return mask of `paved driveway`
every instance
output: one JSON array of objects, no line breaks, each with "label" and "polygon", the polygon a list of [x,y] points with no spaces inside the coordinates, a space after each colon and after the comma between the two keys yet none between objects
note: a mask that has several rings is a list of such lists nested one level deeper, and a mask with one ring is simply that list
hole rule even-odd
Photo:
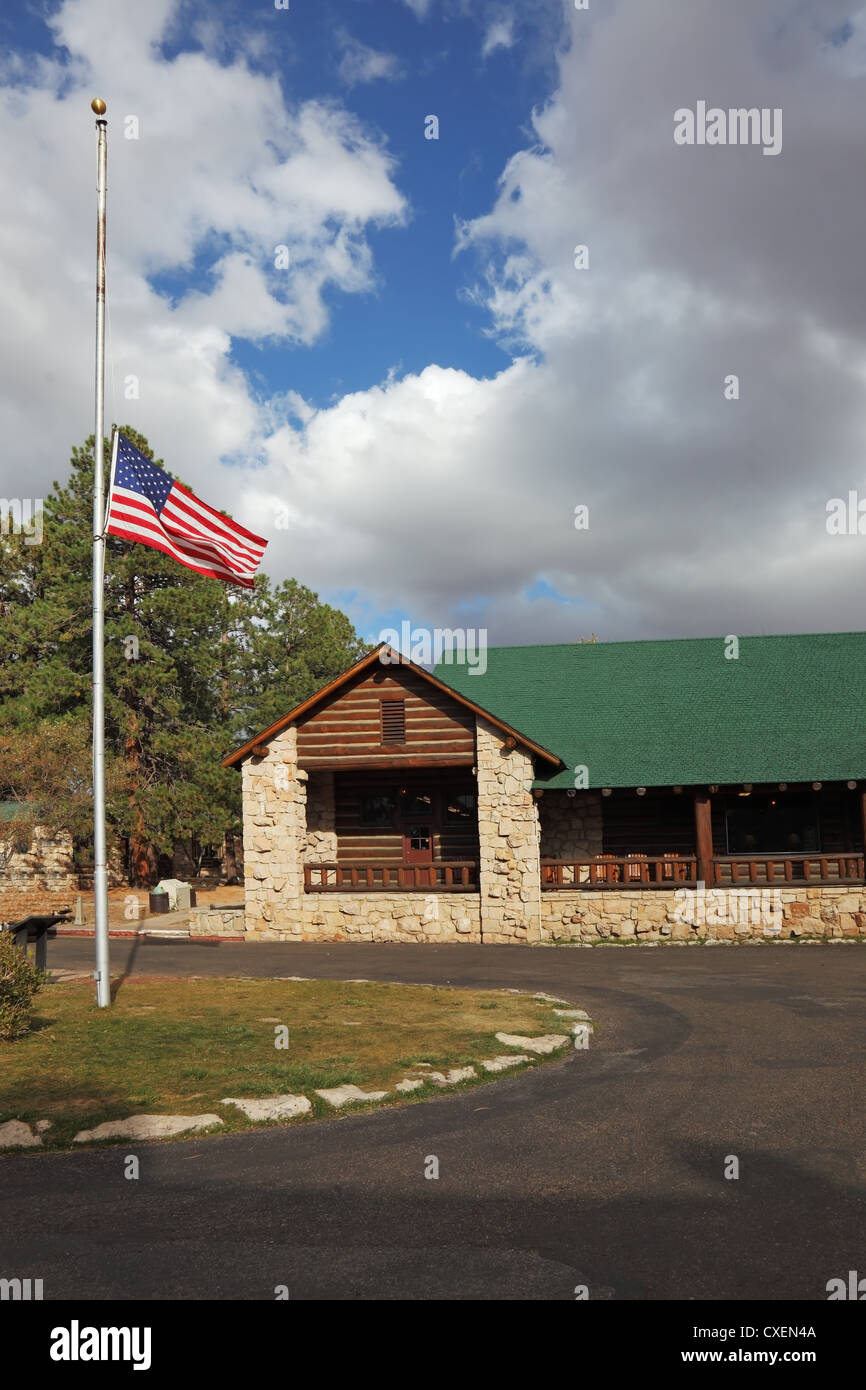
[{"label": "paved driveway", "polygon": [[[302,975],[545,989],[588,1009],[598,1026],[589,1051],[460,1096],[310,1125],[159,1146],[142,1144],[66,1155],[17,1156],[0,1162],[2,1269],[45,1279],[45,1297],[270,1299],[283,1283],[293,1299],[572,1299],[578,1283],[602,1299],[826,1299],[826,1280],[864,1267],[864,1061],[866,1057],[866,951],[857,946],[595,950],[457,946],[192,945],[112,942],[113,969],[163,975]],[[51,942],[52,965],[90,968],[93,942]],[[141,1158],[139,1182],[122,1177],[126,1152]],[[440,1179],[424,1179],[426,1156],[439,1157]],[[723,1177],[728,1155],[739,1158],[739,1180]]]}]

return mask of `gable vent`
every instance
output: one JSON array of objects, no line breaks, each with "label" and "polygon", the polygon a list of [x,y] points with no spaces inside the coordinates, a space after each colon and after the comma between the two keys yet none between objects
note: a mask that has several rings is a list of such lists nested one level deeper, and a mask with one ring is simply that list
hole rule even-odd
[{"label": "gable vent", "polygon": [[405,700],[382,700],[381,705],[381,740],[383,744],[396,744],[405,743],[406,739],[405,716]]}]

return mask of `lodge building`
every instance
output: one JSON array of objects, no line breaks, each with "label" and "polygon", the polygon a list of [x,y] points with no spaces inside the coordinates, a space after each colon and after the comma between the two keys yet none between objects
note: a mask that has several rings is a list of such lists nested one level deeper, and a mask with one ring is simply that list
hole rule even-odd
[{"label": "lodge building", "polygon": [[[741,638],[735,656],[726,638],[490,648],[484,670],[442,662],[432,674],[385,647],[375,649],[338,678],[224,759],[243,779],[245,909],[225,916],[222,932],[262,938],[320,940],[531,942],[622,940],[865,939],[866,735],[861,711],[866,677],[866,633]],[[736,900],[771,890],[782,910],[771,926],[736,910]],[[684,913],[683,904],[709,891],[731,902],[730,914]],[[213,914],[193,914],[193,932],[214,932]]]}]

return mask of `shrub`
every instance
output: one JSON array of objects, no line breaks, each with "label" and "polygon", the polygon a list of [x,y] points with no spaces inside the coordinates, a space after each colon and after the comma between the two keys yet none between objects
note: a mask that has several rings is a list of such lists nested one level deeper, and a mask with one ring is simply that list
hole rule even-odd
[{"label": "shrub", "polygon": [[30,1026],[34,996],[42,986],[44,977],[20,948],[16,947],[10,934],[3,931],[0,935],[0,1041],[11,1041],[27,1032]]}]

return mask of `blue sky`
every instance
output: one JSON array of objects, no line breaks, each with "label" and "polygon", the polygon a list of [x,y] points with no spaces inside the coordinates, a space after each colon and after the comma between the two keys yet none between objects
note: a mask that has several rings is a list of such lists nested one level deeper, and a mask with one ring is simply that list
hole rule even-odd
[{"label": "blue sky", "polygon": [[[259,4],[185,4],[161,50],[168,61],[201,47],[197,27],[203,18],[220,29],[227,57],[236,55],[235,40],[262,34],[268,47],[257,59],[257,68],[276,73],[289,101],[332,100],[347,106],[394,159],[393,179],[412,209],[405,227],[369,230],[375,282],[365,294],[325,293],[330,319],[328,330],[313,345],[233,340],[232,355],[261,399],[291,388],[317,407],[381,381],[391,373],[418,372],[431,363],[464,369],[479,378],[494,375],[509,362],[508,350],[489,335],[489,315],[466,295],[475,281],[479,262],[471,251],[455,256],[455,223],[483,215],[495,199],[497,182],[510,155],[530,138],[531,110],[548,99],[556,74],[552,48],[540,44],[540,32],[555,32],[557,5],[534,5],[535,21],[522,32],[515,12],[511,41],[482,56],[484,39],[504,7],[495,4],[477,9],[433,3],[423,20],[402,0],[292,0],[288,12]],[[174,303],[191,289],[207,289],[215,247],[204,245],[195,265],[149,276],[152,286]],[[341,65],[351,41],[396,59],[394,77],[352,81],[341,75]],[[48,52],[45,27],[28,18],[11,21],[13,38]],[[439,115],[440,139],[424,139],[425,116]]]}]

